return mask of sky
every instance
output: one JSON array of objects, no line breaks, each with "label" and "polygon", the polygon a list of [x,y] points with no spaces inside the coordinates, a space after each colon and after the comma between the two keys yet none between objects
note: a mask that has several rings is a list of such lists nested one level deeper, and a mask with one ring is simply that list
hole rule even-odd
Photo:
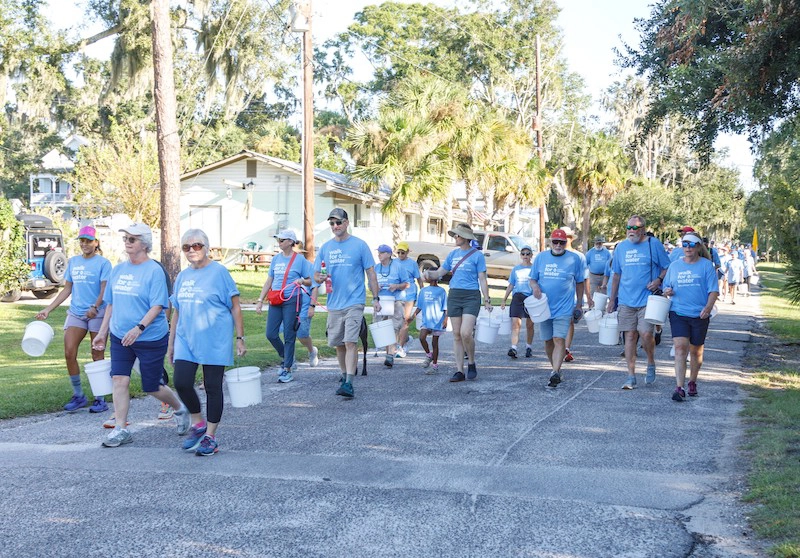
[{"label": "sky", "polygon": [[[604,89],[623,76],[614,64],[614,48],[622,48],[623,41],[634,46],[638,45],[638,36],[634,26],[634,19],[649,16],[650,4],[647,0],[560,0],[562,10],[558,22],[564,33],[564,53],[571,70],[583,76],[588,91],[596,101]],[[368,5],[381,2],[374,0],[311,0],[313,13],[312,30],[315,44],[320,44],[346,28],[353,20],[354,15]],[[718,150],[726,148],[730,152],[725,166],[737,167],[740,172],[742,185],[749,191],[756,187],[752,179],[752,158],[746,137],[725,135],[719,138],[715,146]],[[86,0],[51,0],[52,7],[50,15],[53,22],[78,22],[83,20],[82,11]],[[112,39],[106,39],[88,50],[88,54],[95,56],[106,56],[111,47]],[[424,2],[429,2],[445,7],[452,7],[458,4],[452,0],[417,0]],[[100,29],[87,29],[80,35],[87,36]],[[411,0],[394,0],[410,4]]]}]

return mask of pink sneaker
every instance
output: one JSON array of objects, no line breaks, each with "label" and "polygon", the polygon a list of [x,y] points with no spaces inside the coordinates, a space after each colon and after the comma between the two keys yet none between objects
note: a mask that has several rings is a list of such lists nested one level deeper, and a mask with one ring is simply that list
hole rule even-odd
[{"label": "pink sneaker", "polygon": [[690,381],[688,383],[688,395],[693,397],[698,395],[696,382]]}]

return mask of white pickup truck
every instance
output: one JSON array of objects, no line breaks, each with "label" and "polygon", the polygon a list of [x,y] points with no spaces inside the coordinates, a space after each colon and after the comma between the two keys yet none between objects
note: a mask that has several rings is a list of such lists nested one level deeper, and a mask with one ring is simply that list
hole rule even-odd
[{"label": "white pickup truck", "polygon": [[[507,279],[512,268],[521,263],[520,252],[523,246],[530,246],[523,237],[509,233],[494,231],[473,231],[486,259],[488,277],[492,278]],[[409,241],[410,255],[418,264],[421,271],[433,267],[439,267],[451,251],[456,248],[455,243],[442,244],[417,241]]]}]

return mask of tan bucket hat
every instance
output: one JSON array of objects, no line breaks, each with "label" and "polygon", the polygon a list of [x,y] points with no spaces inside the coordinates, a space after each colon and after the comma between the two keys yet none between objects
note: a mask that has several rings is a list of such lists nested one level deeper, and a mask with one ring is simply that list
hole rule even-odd
[{"label": "tan bucket hat", "polygon": [[453,228],[453,229],[448,231],[448,235],[452,237],[456,236],[456,235],[466,239],[473,240],[476,238],[471,228],[468,224],[460,223]]}]

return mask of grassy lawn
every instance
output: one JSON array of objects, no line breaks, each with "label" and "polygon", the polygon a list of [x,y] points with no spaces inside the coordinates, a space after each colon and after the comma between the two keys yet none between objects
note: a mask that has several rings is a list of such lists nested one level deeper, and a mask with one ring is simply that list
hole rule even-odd
[{"label": "grassy lawn", "polygon": [[[752,395],[742,413],[748,424],[748,450],[751,460],[749,490],[744,499],[757,505],[750,519],[753,527],[760,536],[776,542],[770,550],[772,555],[784,558],[800,557],[800,373],[795,369],[757,371],[750,389]],[[765,288],[762,292],[761,302],[770,330],[790,347],[800,341],[800,324],[798,308],[790,305],[783,294],[784,267],[774,264],[759,264],[759,270]]]}]

